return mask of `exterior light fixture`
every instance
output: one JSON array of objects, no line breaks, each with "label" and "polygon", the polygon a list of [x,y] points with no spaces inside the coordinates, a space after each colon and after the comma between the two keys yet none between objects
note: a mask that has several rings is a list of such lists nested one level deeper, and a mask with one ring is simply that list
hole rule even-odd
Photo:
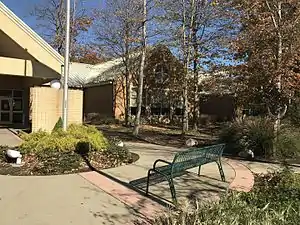
[{"label": "exterior light fixture", "polygon": [[50,87],[58,90],[60,89],[62,85],[60,81],[58,80],[52,80],[50,83]]}]

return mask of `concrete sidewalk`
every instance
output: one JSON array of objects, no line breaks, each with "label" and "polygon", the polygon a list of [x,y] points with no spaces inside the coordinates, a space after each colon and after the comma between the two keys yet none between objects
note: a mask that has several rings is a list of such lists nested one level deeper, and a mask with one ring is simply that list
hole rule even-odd
[{"label": "concrete sidewalk", "polygon": [[0,225],[59,225],[65,225],[69,224],[78,225],[97,225],[104,224],[108,225],[119,224],[127,224],[139,217],[132,209],[93,185],[75,173],[74,175],[53,176],[43,177],[18,177],[0,176],[0,181],[1,185],[0,192]]},{"label": "concrete sidewalk", "polygon": [[[249,161],[239,160],[240,163],[244,165],[255,174],[264,174],[271,173],[276,171],[280,171],[284,169],[284,167],[282,164],[278,163],[271,163],[263,162]],[[289,167],[292,171],[299,173],[300,173],[300,165],[294,165]]]},{"label": "concrete sidewalk", "polygon": [[0,146],[4,146],[15,147],[21,144],[21,139],[16,135],[8,129],[6,128],[0,128]]},{"label": "concrete sidewalk", "polygon": [[[0,225],[48,225],[67,224],[80,225],[84,224],[97,225],[103,224],[114,225],[133,224],[135,220],[143,221],[142,224],[146,224],[145,219],[150,219],[157,215],[165,209],[159,200],[163,200],[164,203],[171,200],[171,195],[166,181],[150,186],[151,198],[144,196],[145,182],[140,182],[137,186],[137,181],[145,178],[148,170],[156,159],[160,158],[171,161],[176,152],[184,150],[170,147],[138,143],[125,143],[131,151],[140,155],[140,159],[135,164],[99,171],[80,174],[42,177],[20,177],[0,176]],[[228,160],[224,160],[223,165],[227,183],[221,182],[217,166],[213,163],[203,166],[201,176],[196,175],[194,170],[175,179],[175,186],[180,203],[186,199],[203,201],[216,199],[235,181],[236,186],[247,183],[250,171],[246,169],[235,161],[236,165]],[[133,190],[130,184],[136,185]],[[135,188],[139,188],[138,193]]]},{"label": "concrete sidewalk", "polygon": [[[235,170],[225,161],[223,161],[223,167],[226,178],[226,182],[222,182],[220,176],[218,168],[216,164],[212,163],[202,166],[200,178],[197,175],[197,167],[188,171],[190,172],[179,177],[175,178],[174,183],[179,203],[188,199],[191,200],[198,199],[202,201],[211,200],[217,198],[229,188],[229,185],[235,177]],[[172,147],[162,146],[144,143],[133,143],[129,142],[125,144],[130,150],[132,152],[139,154],[140,158],[138,161],[133,164],[124,166],[121,168],[115,168],[103,170],[103,172],[123,182],[129,183],[144,192],[146,188],[146,180],[148,169],[152,168],[154,161],[160,158],[171,162],[176,153],[182,151],[187,150]],[[164,181],[150,186],[150,192],[154,198],[170,203],[172,201],[169,186],[167,181]]]}]

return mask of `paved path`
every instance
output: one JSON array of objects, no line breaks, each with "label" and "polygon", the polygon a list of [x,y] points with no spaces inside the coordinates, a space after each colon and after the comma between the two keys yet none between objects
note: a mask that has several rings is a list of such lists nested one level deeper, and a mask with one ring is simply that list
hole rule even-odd
[{"label": "paved path", "polygon": [[[200,199],[201,201],[210,200],[213,198],[217,198],[221,193],[226,191],[230,184],[234,179],[236,175],[234,170],[231,165],[229,165],[227,161],[222,161],[227,183],[220,181],[220,176],[217,165],[213,163],[202,166],[201,175],[200,179],[196,174],[197,172],[197,168],[190,170],[191,173],[185,174],[175,179],[175,186],[179,201],[184,201],[187,199]],[[105,170],[103,172],[118,179],[123,182],[129,183],[137,187],[142,191],[145,191],[146,183],[147,170],[152,167],[154,161],[159,158],[171,161],[176,153],[185,149],[141,143],[132,143],[126,143],[130,151],[134,152],[140,155],[140,159],[136,163],[122,167],[122,169],[118,168],[114,168]],[[155,197],[166,202],[171,202],[171,197],[168,184],[165,180],[164,182],[150,186],[150,192],[154,198]],[[134,184],[139,183],[138,186]]]},{"label": "paved path", "polygon": [[21,143],[21,139],[16,135],[9,130],[10,129],[4,128],[0,128],[0,146],[6,146],[13,147],[17,146]]},{"label": "paved path", "polygon": [[[262,162],[248,161],[244,161],[240,160],[239,163],[243,164],[245,166],[251,171],[255,174],[265,174],[271,172],[279,171],[285,168],[284,167],[282,164],[278,163],[268,163]],[[289,167],[291,168],[290,169],[295,172],[300,173],[300,165],[294,165]]]},{"label": "paved path", "polygon": [[18,177],[0,176],[0,225],[65,225],[69,224],[78,225],[98,225],[103,224],[107,225],[118,224],[127,224],[135,218],[133,210],[84,179],[80,176],[75,174],[73,175],[38,177]]},{"label": "paved path", "polygon": [[[184,150],[175,148],[146,144],[126,143],[130,150],[139,154],[141,158],[134,164],[101,171],[70,175],[41,177],[20,177],[0,176],[0,225],[52,225],[63,224],[84,225],[105,224],[110,225],[133,224],[133,221],[139,220],[144,224],[149,219],[166,209],[161,203],[168,203],[171,199],[169,188],[166,182],[152,185],[150,189],[151,193],[150,198],[144,196],[145,182],[139,182],[145,178],[147,171],[157,158],[171,160],[175,153]],[[244,187],[252,174],[238,162],[224,159],[223,165],[227,181],[226,183],[220,181],[220,177],[217,166],[212,163],[202,167],[202,176],[198,177],[195,173],[189,173],[175,179],[175,185],[178,195],[179,201],[197,198],[202,201],[218,198],[221,192],[225,192],[227,188],[240,188],[240,190],[248,191]],[[250,181],[246,186],[252,185]],[[134,188],[129,184],[135,184]]]}]

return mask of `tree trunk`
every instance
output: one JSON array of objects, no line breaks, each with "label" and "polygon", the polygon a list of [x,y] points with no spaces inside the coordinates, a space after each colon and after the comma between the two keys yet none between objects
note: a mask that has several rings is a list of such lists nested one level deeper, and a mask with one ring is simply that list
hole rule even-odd
[{"label": "tree trunk", "polygon": [[182,0],[183,10],[183,22],[182,26],[183,38],[183,45],[184,65],[184,70],[183,93],[183,105],[182,130],[182,134],[185,135],[185,134],[188,130],[188,96],[187,83],[188,63],[188,56],[187,49],[188,49],[186,45],[187,45],[186,28],[186,9],[185,0]]},{"label": "tree trunk", "polygon": [[129,119],[131,115],[131,107],[130,109],[131,103],[131,81],[130,77],[129,60],[129,45],[128,41],[129,35],[129,28],[126,28],[125,35],[125,78],[126,94],[125,115],[125,125],[128,126],[129,126]]},{"label": "tree trunk", "polygon": [[[196,130],[198,129],[199,111],[199,101],[198,84],[199,80],[198,71],[198,51],[197,36],[197,32],[196,28],[194,28],[193,33],[193,45],[194,55],[193,64],[194,82],[194,103],[193,110],[194,108],[193,115],[193,129]],[[196,26],[195,24],[194,26]]]},{"label": "tree trunk", "polygon": [[[283,49],[282,47],[283,45],[282,41],[283,43],[282,35],[280,29],[279,24],[281,24],[281,18],[282,20],[281,12],[282,14],[281,9],[282,4],[280,1],[278,4],[278,16],[279,20],[277,24],[278,41],[277,58],[277,70],[278,72],[281,66]],[[274,131],[276,136],[276,140],[278,137],[278,133],[280,128],[281,118],[280,106],[279,104],[277,111],[276,119],[275,122],[274,127]],[[281,94],[282,84],[282,78],[280,73],[279,71],[278,77],[277,86],[279,94]]]},{"label": "tree trunk", "polygon": [[189,109],[188,104],[188,97],[187,82],[186,77],[184,82],[183,99],[183,119],[182,134],[185,135],[189,128],[189,123],[188,125],[189,120],[189,116],[188,113]]},{"label": "tree trunk", "polygon": [[191,3],[192,14],[191,15],[188,33],[188,35],[186,35],[186,21],[187,23],[186,17],[186,15],[187,17],[185,0],[182,0],[183,8],[183,27],[182,25],[183,33],[183,44],[184,64],[185,69],[184,73],[183,92],[183,99],[184,103],[183,112],[183,120],[182,133],[183,135],[188,131],[189,127],[189,114],[188,93],[188,72],[190,60],[190,45],[192,37],[192,29],[194,22],[196,11],[196,7],[195,0],[192,0]]},{"label": "tree trunk", "polygon": [[140,66],[140,72],[138,82],[138,86],[137,105],[137,112],[135,120],[135,125],[133,133],[133,135],[137,136],[139,133],[140,121],[142,104],[143,88],[144,71],[146,56],[146,46],[147,36],[146,38],[147,32],[146,24],[147,16],[147,0],[144,0],[143,9],[143,23],[142,42],[143,40],[142,47],[142,54]]}]

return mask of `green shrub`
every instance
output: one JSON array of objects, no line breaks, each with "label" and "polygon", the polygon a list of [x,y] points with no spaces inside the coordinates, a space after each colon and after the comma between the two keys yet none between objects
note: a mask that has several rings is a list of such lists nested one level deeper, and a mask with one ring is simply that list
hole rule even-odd
[{"label": "green shrub", "polygon": [[103,133],[98,130],[95,126],[88,125],[88,126],[73,124],[69,126],[67,131],[70,135],[76,139],[78,139],[77,143],[80,142],[85,142],[90,143],[91,150],[97,150],[95,151],[103,150],[107,148],[109,144],[107,139],[104,137]]},{"label": "green shrub", "polygon": [[285,171],[280,173],[272,174],[257,178],[255,184],[254,189],[248,193],[230,193],[222,197],[220,201],[207,204],[201,204],[197,203],[196,206],[191,207],[187,206],[181,207],[177,210],[160,217],[153,222],[154,225],[188,225],[192,224],[205,225],[248,225],[252,224],[259,225],[291,225],[298,224],[300,220],[300,174],[294,174],[288,171]]},{"label": "green shrub", "polygon": [[275,150],[276,156],[277,158],[282,159],[290,158],[294,158],[300,155],[300,130],[295,128],[285,128],[281,130],[275,142],[276,152]]},{"label": "green shrub", "polygon": [[297,98],[293,100],[291,106],[290,104],[289,109],[287,113],[287,117],[290,121],[293,126],[300,127],[300,102],[299,93],[297,93]]},{"label": "green shrub", "polygon": [[53,129],[54,132],[58,130],[63,128],[63,122],[61,117],[59,117],[59,118],[55,125]]},{"label": "green shrub", "polygon": [[56,130],[51,133],[40,131],[29,134],[24,134],[20,137],[24,140],[20,146],[20,151],[23,153],[35,153],[47,151],[70,152],[76,150],[78,143],[89,143],[92,151],[101,151],[105,150],[108,146],[108,142],[101,132],[96,129],[95,127],[91,126],[77,125],[73,124],[68,127],[66,132],[60,129]]},{"label": "green shrub", "polygon": [[273,124],[271,120],[266,118],[256,117],[250,118],[250,117],[244,120],[237,120],[227,126],[221,131],[220,138],[221,141],[227,144],[225,151],[227,153],[236,154],[243,150],[252,150],[256,156],[268,156],[272,155],[273,149],[274,131]]}]

